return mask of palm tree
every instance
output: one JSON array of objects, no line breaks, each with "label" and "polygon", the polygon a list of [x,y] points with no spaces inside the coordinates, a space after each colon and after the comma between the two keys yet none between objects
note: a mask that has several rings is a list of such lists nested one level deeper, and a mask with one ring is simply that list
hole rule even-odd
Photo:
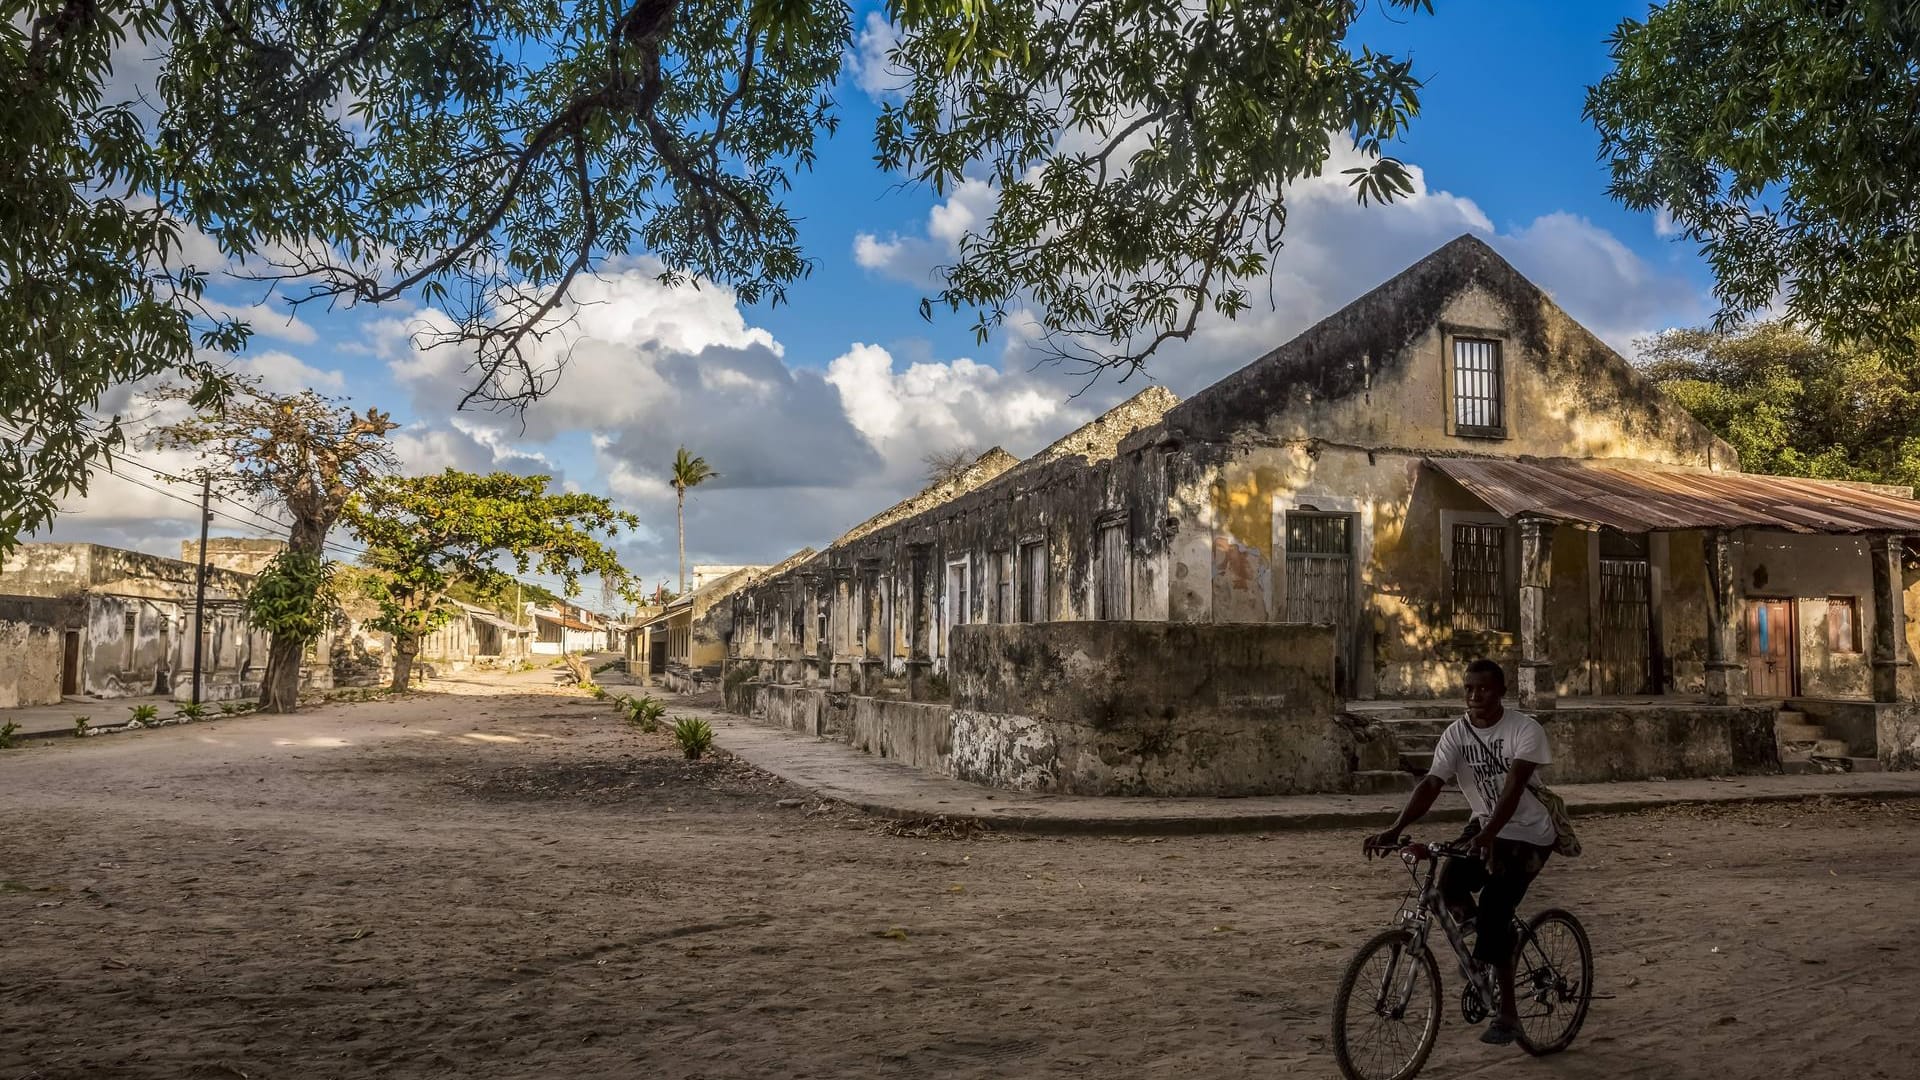
[{"label": "palm tree", "polygon": [[677,494],[677,517],[679,548],[680,594],[684,595],[687,590],[687,580],[685,546],[684,507],[687,490],[717,476],[716,472],[710,467],[703,457],[691,456],[682,445],[676,453],[673,465],[671,482]]}]

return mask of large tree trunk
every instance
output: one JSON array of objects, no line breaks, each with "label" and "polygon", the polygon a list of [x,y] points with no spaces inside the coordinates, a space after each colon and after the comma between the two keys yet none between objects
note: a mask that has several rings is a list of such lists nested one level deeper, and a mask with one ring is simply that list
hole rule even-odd
[{"label": "large tree trunk", "polygon": [[685,550],[684,509],[685,488],[677,488],[677,506],[676,510],[679,557],[679,594],[684,596],[687,591],[687,579]]},{"label": "large tree trunk", "polygon": [[[276,633],[271,639],[268,661],[263,676],[259,710],[268,713],[291,713],[297,709],[301,663],[306,643]],[[296,517],[289,535],[289,548],[294,551],[323,556],[327,524]]]},{"label": "large tree trunk", "polygon": [[300,678],[300,666],[303,643],[282,635],[275,635],[271,638],[268,661],[263,676],[259,711],[267,713],[291,713],[297,709]]},{"label": "large tree trunk", "polygon": [[395,656],[391,689],[398,692],[409,690],[412,666],[420,648],[418,638],[395,636]]}]

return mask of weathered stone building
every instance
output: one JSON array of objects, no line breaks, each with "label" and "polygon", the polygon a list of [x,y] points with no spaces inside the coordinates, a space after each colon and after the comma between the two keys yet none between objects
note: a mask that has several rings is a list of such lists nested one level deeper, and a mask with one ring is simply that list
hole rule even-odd
[{"label": "weathered stone building", "polygon": [[1920,742],[1909,662],[1914,580],[1906,537],[1920,533],[1920,508],[1909,491],[1741,474],[1737,455],[1480,241],[1464,236],[1255,362],[1180,404],[1158,390],[1141,395],[1024,463],[995,450],[964,477],[899,504],[813,556],[739,587],[715,632],[735,660],[756,662],[755,708],[856,739],[858,699],[951,699],[944,719],[904,718],[926,765],[1015,787],[1144,792],[1340,790],[1421,762],[1467,658],[1502,660],[1521,701],[1549,724],[1559,780],[1779,769],[1776,723],[1784,745],[1841,764],[1912,765]]},{"label": "weathered stone building", "polygon": [[[184,698],[191,694],[196,574],[196,564],[90,544],[40,543],[15,547],[0,568],[0,675],[0,707],[57,703],[65,695],[114,698],[160,694]],[[268,636],[248,625],[240,608],[251,576],[212,565],[207,571],[202,650],[202,700],[235,700],[257,695],[268,649]]]}]

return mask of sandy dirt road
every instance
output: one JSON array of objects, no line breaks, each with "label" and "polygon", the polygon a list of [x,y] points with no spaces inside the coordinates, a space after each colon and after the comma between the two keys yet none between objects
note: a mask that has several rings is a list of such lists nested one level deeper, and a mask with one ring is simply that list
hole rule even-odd
[{"label": "sandy dirt road", "polygon": [[[0,1078],[603,1077],[1329,1077],[1328,1001],[1348,953],[1392,912],[1398,871],[1357,858],[1358,835],[1321,833],[1156,840],[916,836],[832,807],[778,805],[805,795],[736,762],[688,764],[589,701],[516,687],[455,686],[464,692],[52,744],[0,754]],[[1919,1077],[1920,803],[1829,804],[1657,812],[1585,823],[1586,858],[1552,864],[1527,905],[1575,908],[1594,935],[1602,994],[1575,1049],[1549,1061],[1485,1047],[1452,1015],[1426,1075],[1437,1077]]]}]

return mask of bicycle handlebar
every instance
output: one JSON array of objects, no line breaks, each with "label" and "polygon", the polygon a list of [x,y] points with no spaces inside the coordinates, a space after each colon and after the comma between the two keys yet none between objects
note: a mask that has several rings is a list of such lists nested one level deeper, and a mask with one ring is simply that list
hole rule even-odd
[{"label": "bicycle handlebar", "polygon": [[1456,858],[1472,858],[1477,857],[1472,848],[1464,844],[1442,841],[1425,843],[1415,842],[1410,836],[1399,836],[1390,847],[1368,849],[1368,854],[1384,857],[1397,854],[1405,858],[1410,854],[1413,862],[1437,857]]}]

